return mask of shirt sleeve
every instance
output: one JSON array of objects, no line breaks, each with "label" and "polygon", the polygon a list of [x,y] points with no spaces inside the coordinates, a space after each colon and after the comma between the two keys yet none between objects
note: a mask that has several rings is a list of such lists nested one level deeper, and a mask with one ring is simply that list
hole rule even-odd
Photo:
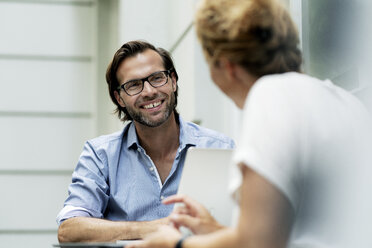
[{"label": "shirt sleeve", "polygon": [[63,207],[63,208],[59,213],[57,216],[56,221],[59,227],[59,225],[65,220],[74,217],[90,217],[89,211],[86,209],[80,207],[76,207],[69,205],[67,205]]},{"label": "shirt sleeve", "polygon": [[104,156],[100,156],[94,147],[88,142],[85,145],[75,170],[72,175],[72,182],[69,186],[68,191],[68,196],[64,204],[64,209],[68,206],[73,206],[74,209],[67,208],[68,211],[61,211],[57,219],[60,222],[68,218],[80,216],[88,216],[98,218],[102,218],[108,202],[109,196],[109,187],[107,181],[108,174],[107,171],[107,160],[104,160]]}]

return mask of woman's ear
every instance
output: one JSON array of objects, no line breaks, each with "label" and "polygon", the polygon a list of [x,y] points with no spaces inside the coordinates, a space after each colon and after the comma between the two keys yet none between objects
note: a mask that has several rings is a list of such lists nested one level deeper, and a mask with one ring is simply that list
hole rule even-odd
[{"label": "woman's ear", "polygon": [[125,104],[119,93],[116,91],[114,91],[114,95],[116,100],[119,104],[120,106],[124,108],[125,106]]},{"label": "woman's ear", "polygon": [[226,73],[226,75],[230,81],[233,81],[237,79],[237,65],[226,58],[223,57],[219,59],[219,64],[218,66],[222,67],[222,68]]}]

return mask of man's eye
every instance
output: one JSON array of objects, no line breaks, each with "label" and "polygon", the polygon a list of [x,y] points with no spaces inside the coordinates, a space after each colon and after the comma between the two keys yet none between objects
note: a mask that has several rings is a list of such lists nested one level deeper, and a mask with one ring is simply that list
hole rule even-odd
[{"label": "man's eye", "polygon": [[164,80],[165,77],[162,75],[156,75],[152,77],[151,80],[152,81],[154,81],[155,82]]},{"label": "man's eye", "polygon": [[140,87],[142,83],[141,81],[130,81],[132,82],[128,82],[126,85],[126,87],[127,89]]}]

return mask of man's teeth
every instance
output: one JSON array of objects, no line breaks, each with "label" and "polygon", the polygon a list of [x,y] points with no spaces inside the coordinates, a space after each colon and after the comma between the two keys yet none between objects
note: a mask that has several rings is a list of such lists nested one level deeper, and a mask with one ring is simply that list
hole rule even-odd
[{"label": "man's teeth", "polygon": [[160,105],[161,103],[161,101],[153,103],[152,103],[144,106],[145,109],[148,109],[156,107]]}]

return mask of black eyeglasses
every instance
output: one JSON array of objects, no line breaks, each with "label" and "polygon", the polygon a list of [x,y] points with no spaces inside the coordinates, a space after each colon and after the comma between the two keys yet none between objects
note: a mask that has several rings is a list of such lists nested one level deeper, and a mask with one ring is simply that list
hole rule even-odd
[{"label": "black eyeglasses", "polygon": [[164,85],[168,82],[168,77],[172,71],[172,69],[168,70],[155,72],[150,75],[147,77],[141,79],[137,79],[131,80],[121,85],[116,89],[119,90],[123,89],[127,95],[131,96],[136,95],[142,92],[144,85],[145,81],[149,82],[150,85],[155,88],[160,87]]}]

